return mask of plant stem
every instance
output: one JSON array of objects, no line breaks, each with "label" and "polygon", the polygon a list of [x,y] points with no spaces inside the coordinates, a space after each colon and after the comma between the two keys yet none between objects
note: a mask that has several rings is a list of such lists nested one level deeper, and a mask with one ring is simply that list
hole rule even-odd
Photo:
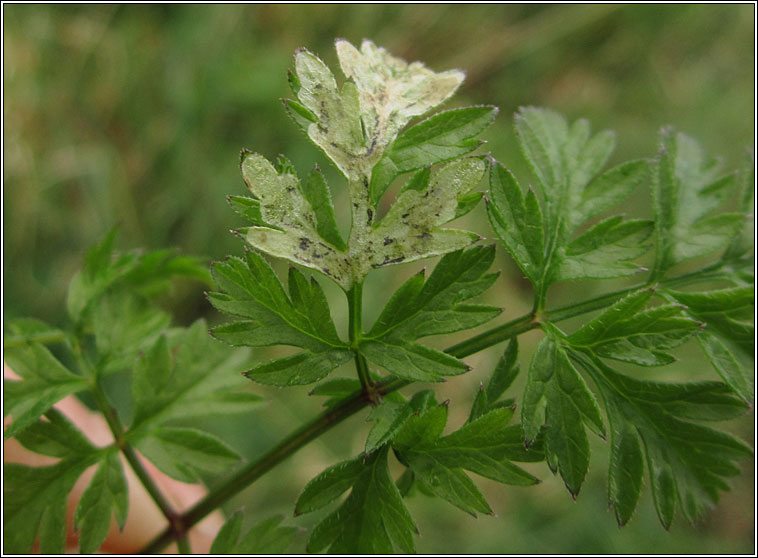
[{"label": "plant stem", "polygon": [[116,410],[110,405],[96,377],[93,382],[92,391],[101,412],[105,418],[114,439],[116,445],[121,451],[141,483],[173,528],[178,515],[148,473],[131,445],[126,442],[124,435],[124,429],[117,415]]},{"label": "plant stem", "polygon": [[[369,392],[362,389],[326,411],[307,424],[301,427],[256,461],[249,464],[216,488],[192,508],[177,518],[177,523],[182,526],[185,532],[222,504],[258,479],[275,466],[330,429],[372,403],[372,393],[381,397],[408,385],[411,381],[395,378],[389,378],[372,386]],[[532,312],[448,348],[445,352],[459,358],[463,358],[538,327],[541,322]],[[545,313],[542,320],[557,322],[606,307],[627,294],[650,285],[644,284],[599,296],[583,302],[562,307]],[[678,286],[720,278],[720,264],[715,265],[700,271],[661,280],[659,284],[668,287]],[[170,526],[139,553],[146,554],[159,552],[178,536],[176,531]],[[355,320],[356,300],[360,301],[360,288],[357,294],[354,287],[348,293],[348,301],[351,308],[349,327],[352,342],[356,324],[360,324],[360,313]]]},{"label": "plant stem", "polygon": [[191,548],[188,537],[186,534],[177,539],[177,547],[179,554],[192,554]]},{"label": "plant stem", "polygon": [[355,358],[356,368],[363,392],[367,394],[372,393],[373,388],[366,359],[357,350],[362,334],[362,283],[355,283],[351,289],[346,292],[348,301],[349,321],[349,341],[355,353]]},{"label": "plant stem", "polygon": [[[297,430],[256,461],[249,464],[215,489],[196,505],[181,516],[180,520],[185,529],[189,529],[222,504],[258,479],[268,471],[311,441],[363,408],[371,402],[363,392],[357,392],[347,399],[324,412],[314,420]],[[158,552],[173,540],[174,534],[169,527],[139,553],[148,554]],[[374,386],[374,390],[381,395],[385,395],[409,383],[405,381],[392,378]]]}]

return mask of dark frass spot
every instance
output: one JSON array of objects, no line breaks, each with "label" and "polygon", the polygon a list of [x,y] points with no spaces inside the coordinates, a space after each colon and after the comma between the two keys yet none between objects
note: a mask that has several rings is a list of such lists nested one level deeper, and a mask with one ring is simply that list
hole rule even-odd
[{"label": "dark frass spot", "polygon": [[385,237],[383,242],[384,246],[386,246],[394,242],[394,239],[393,239],[389,237]]},{"label": "dark frass spot", "polygon": [[389,258],[389,256],[386,256],[384,260],[381,263],[377,264],[372,264],[372,268],[377,268],[383,266],[397,263],[401,263],[405,259],[403,256],[392,259]]},{"label": "dark frass spot", "polygon": [[367,209],[367,215],[369,223],[373,218],[373,212],[371,208]]},{"label": "dark frass spot", "polygon": [[306,237],[300,237],[300,244],[299,246],[301,250],[307,250],[311,243],[310,239]]}]

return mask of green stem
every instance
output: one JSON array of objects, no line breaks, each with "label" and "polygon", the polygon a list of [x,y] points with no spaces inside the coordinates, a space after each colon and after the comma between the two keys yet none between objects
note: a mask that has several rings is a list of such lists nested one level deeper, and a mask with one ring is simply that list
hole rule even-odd
[{"label": "green stem", "polygon": [[346,293],[348,301],[349,319],[349,341],[355,353],[355,358],[356,368],[363,392],[369,394],[373,392],[373,387],[367,363],[365,359],[358,351],[358,345],[362,336],[362,283],[357,283]]},{"label": "green stem", "polygon": [[96,377],[93,382],[92,391],[99,409],[105,418],[116,445],[121,451],[143,486],[169,522],[173,532],[178,515],[173,509],[143,465],[132,446],[126,442],[124,435],[125,431],[117,415],[116,411],[109,403]]},{"label": "green stem", "polygon": [[188,537],[185,533],[185,535],[181,536],[177,539],[177,547],[179,554],[192,554],[191,548]]},{"label": "green stem", "polygon": [[3,348],[7,349],[25,344],[31,342],[39,343],[44,345],[61,342],[65,341],[65,334],[62,332],[56,332],[52,333],[48,333],[28,336],[18,335],[20,336],[12,336],[4,338],[3,343]]},{"label": "green stem", "polygon": [[[301,427],[256,461],[248,465],[216,488],[197,504],[177,519],[185,532],[229,499],[254,482],[275,466],[321,435],[368,405],[373,404],[371,394],[362,389],[326,411],[307,424]],[[463,358],[538,327],[542,321],[530,313],[448,348],[445,352],[459,358]],[[627,294],[649,285],[643,284],[596,297],[590,300],[548,311],[541,320],[560,321],[606,307]],[[720,266],[716,265],[701,271],[683,275],[659,282],[667,287],[679,286],[719,278]],[[177,537],[176,531],[170,526],[139,553],[146,554],[159,552]],[[383,396],[408,385],[411,381],[395,378],[389,378],[372,386],[373,393]],[[355,286],[348,294],[349,304],[355,306]],[[351,310],[350,333],[354,334],[356,321]]]},{"label": "green stem", "polygon": [[[180,520],[185,529],[189,529],[218,507],[298,450],[344,420],[370,404],[369,398],[362,392],[357,392],[347,399],[324,412],[314,420],[297,430],[256,461],[248,465],[215,489],[196,505],[181,516]],[[174,539],[174,534],[169,527],[139,553],[146,554],[159,552]],[[403,380],[391,378],[374,386],[374,390],[381,395],[385,395],[410,383]]]}]

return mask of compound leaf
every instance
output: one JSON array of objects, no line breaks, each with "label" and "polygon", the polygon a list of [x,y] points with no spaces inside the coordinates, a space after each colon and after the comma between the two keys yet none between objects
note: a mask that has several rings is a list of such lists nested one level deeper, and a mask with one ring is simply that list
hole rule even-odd
[{"label": "compound leaf", "polygon": [[479,513],[491,514],[492,510],[469,477],[464,473],[464,469],[505,484],[528,485],[538,482],[533,476],[513,464],[511,460],[524,461],[541,460],[542,456],[537,450],[526,456],[519,426],[507,426],[513,414],[512,409],[500,408],[490,411],[447,436],[441,437],[447,418],[447,405],[432,406],[408,419],[392,443],[398,458],[413,471],[414,478],[435,495],[444,499],[473,516]]},{"label": "compound leaf", "polygon": [[494,246],[472,248],[466,251],[456,251],[443,257],[425,283],[423,273],[416,274],[393,295],[367,336],[371,338],[387,338],[413,340],[426,336],[453,332],[474,327],[488,321],[499,314],[500,310],[490,306],[462,304],[467,300],[481,294],[491,286],[499,274],[486,274],[494,259],[495,251]]},{"label": "compound leaf", "polygon": [[118,452],[109,451],[102,459],[97,470],[88,487],[83,493],[76,510],[75,519],[76,528],[80,531],[79,536],[80,551],[84,554],[90,554],[96,551],[104,541],[110,527],[112,512],[118,525],[122,530],[126,521],[128,510],[128,489]]},{"label": "compound leaf", "polygon": [[570,344],[577,347],[589,347],[599,356],[646,366],[656,366],[668,364],[676,360],[666,351],[683,343],[702,328],[702,324],[682,315],[682,306],[673,304],[663,305],[648,309],[643,309],[654,293],[654,289],[645,289],[633,293],[619,300],[598,316],[566,339]]},{"label": "compound leaf", "polygon": [[349,553],[392,553],[396,549],[404,554],[414,552],[413,535],[417,530],[414,522],[404,505],[400,494],[390,475],[387,463],[388,446],[385,446],[364,459],[356,461],[361,467],[357,475],[353,476],[352,489],[346,500],[314,528],[307,544],[307,552],[318,552],[326,548],[330,554]]},{"label": "compound leaf", "polygon": [[725,479],[740,473],[734,461],[751,457],[752,451],[745,443],[730,435],[689,421],[727,418],[747,409],[744,403],[729,393],[728,387],[713,381],[688,384],[671,384],[638,380],[616,373],[595,357],[569,349],[574,357],[590,373],[603,396],[612,433],[609,497],[615,509],[619,524],[623,525],[631,517],[639,497],[642,474],[641,455],[644,450],[655,506],[662,524],[668,528],[678,507],[689,521],[695,521],[707,507],[716,503],[720,492],[729,489]]},{"label": "compound leaf", "polygon": [[39,549],[40,553],[61,554],[65,550],[66,534],[66,507],[67,497],[80,475],[95,461],[90,455],[86,458],[63,460],[54,465],[45,467],[31,467],[10,463],[4,465],[4,537],[3,546],[4,552],[12,554],[29,553],[39,531]]},{"label": "compound leaf", "polygon": [[653,198],[656,226],[656,253],[655,274],[659,276],[681,261],[703,255],[725,246],[733,239],[744,223],[744,217],[736,214],[707,215],[720,206],[729,192],[737,184],[734,174],[717,179],[718,167],[715,161],[706,159],[702,149],[695,140],[668,127],[661,132],[661,147],[653,177]]},{"label": "compound leaf", "polygon": [[53,407],[45,412],[44,416],[45,420],[41,418],[24,429],[16,433],[14,437],[23,446],[33,452],[54,457],[69,458],[87,455],[97,450],[83,433],[60,412]]},{"label": "compound leaf", "polygon": [[213,435],[193,428],[160,426],[151,430],[136,441],[135,446],[164,473],[181,482],[194,483],[199,480],[198,473],[222,473],[239,464],[241,459],[239,455],[225,443]]},{"label": "compound leaf", "polygon": [[38,343],[30,343],[4,349],[4,359],[8,366],[21,377],[21,381],[4,379],[4,416],[13,416],[13,422],[5,429],[4,437],[9,438],[35,422],[57,402],[67,396],[89,388],[89,382],[84,378],[71,372],[52,355],[48,349]]},{"label": "compound leaf", "polygon": [[521,417],[526,443],[530,445],[544,428],[544,446],[548,464],[553,472],[559,471],[572,496],[576,497],[585,478],[589,463],[590,448],[585,429],[585,424],[604,437],[604,427],[596,401],[583,379],[571,363],[561,343],[551,332],[538,345],[530,366],[523,401]]},{"label": "compound leaf", "polygon": [[296,527],[286,527],[280,525],[283,520],[283,516],[274,516],[266,519],[251,527],[240,541],[240,536],[242,528],[242,513],[238,511],[233,514],[221,529],[214,540],[210,550],[210,554],[265,554],[270,555],[284,553],[291,544],[297,531]]}]

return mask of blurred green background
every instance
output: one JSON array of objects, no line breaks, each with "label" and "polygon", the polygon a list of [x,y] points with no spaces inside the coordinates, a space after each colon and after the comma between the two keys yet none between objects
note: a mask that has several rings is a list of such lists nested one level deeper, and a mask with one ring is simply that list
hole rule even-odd
[{"label": "blurred green background", "polygon": [[[357,45],[364,36],[407,60],[421,60],[434,70],[464,69],[468,79],[447,107],[495,103],[502,113],[485,136],[494,155],[528,180],[511,131],[512,113],[523,104],[549,106],[572,118],[589,117],[595,130],[616,129],[617,151],[612,162],[655,155],[659,127],[670,124],[700,140],[711,154],[722,156],[728,167],[738,164],[754,138],[754,5],[440,5],[72,6],[5,4],[4,13],[3,307],[6,318],[31,315],[59,325],[65,322],[65,291],[85,249],[118,223],[122,249],[171,247],[212,259],[242,252],[240,243],[227,231],[243,224],[225,203],[225,195],[245,193],[236,162],[243,146],[271,157],[284,152],[304,174],[315,162],[327,169],[339,214],[348,208],[336,172],[287,118],[278,98],[289,96],[286,75],[295,49],[304,45],[337,70],[333,39],[343,37]],[[644,491],[634,521],[619,531],[604,497],[607,447],[597,440],[589,479],[576,504],[543,464],[532,469],[546,482],[534,489],[509,488],[480,482],[498,516],[474,520],[451,506],[416,495],[408,504],[421,529],[420,553],[752,553],[754,548],[754,487],[749,463],[715,512],[693,527],[679,520],[668,534],[658,525],[648,490]],[[302,451],[229,505],[247,505],[253,519],[279,512],[290,515],[294,500],[306,481],[328,465],[359,452],[367,429],[361,414]],[[319,409],[305,389],[263,390],[273,402],[242,425],[210,424],[252,459]],[[494,349],[468,359],[476,371],[439,388],[440,399],[453,398],[451,426],[462,424],[476,389],[498,357]],[[528,310],[530,294],[512,263],[501,253],[497,263],[504,273],[489,296],[509,320]],[[366,318],[372,319],[398,283],[424,264],[376,272],[367,285]],[[202,316],[216,320],[197,285],[180,284],[170,303],[180,324]],[[649,377],[681,378],[710,374],[699,359],[684,351],[679,369],[646,371]],[[554,305],[610,287],[587,282],[553,292]],[[326,285],[338,325],[345,325],[344,305],[336,288]],[[463,225],[491,237],[481,206]],[[647,191],[624,206],[626,213],[649,214]],[[747,440],[753,440],[752,416],[727,426]],[[538,336],[531,333],[523,338],[522,368]],[[303,517],[294,523],[308,528],[317,518]]]}]

